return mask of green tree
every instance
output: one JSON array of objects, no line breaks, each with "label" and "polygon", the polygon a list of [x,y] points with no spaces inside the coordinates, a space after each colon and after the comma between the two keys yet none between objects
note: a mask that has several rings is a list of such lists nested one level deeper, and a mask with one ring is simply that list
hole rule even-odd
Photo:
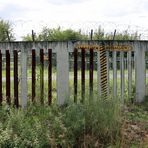
[{"label": "green tree", "polygon": [[30,34],[26,34],[28,35],[22,37],[23,39],[23,41],[32,41],[32,36]]},{"label": "green tree", "polygon": [[0,41],[14,41],[15,39],[13,34],[13,30],[12,25],[9,21],[6,21],[2,19],[0,19]]},{"label": "green tree", "polygon": [[[121,32],[116,32],[114,39],[115,40],[140,40],[141,35],[139,34],[137,33],[139,32],[131,33],[133,34],[128,33],[128,30],[125,30]],[[105,33],[104,29],[99,26],[98,31],[97,29],[94,33],[93,39],[96,40],[104,40],[104,39],[108,40],[112,40],[114,35],[112,34],[114,33]]]},{"label": "green tree", "polygon": [[[35,35],[35,40],[38,41],[60,41],[77,40],[88,40],[90,39],[89,35],[85,34],[86,33],[81,33],[81,30],[77,31],[75,31],[71,29],[62,30],[60,27],[51,29],[47,27],[43,27],[42,31],[39,33]],[[106,33],[104,29],[103,29],[100,25],[98,29],[94,31],[93,40],[112,40],[113,38],[113,33]],[[114,39],[117,40],[136,40],[140,39],[140,35],[136,32],[132,34],[128,33],[128,31],[126,30],[122,32],[121,33],[117,32]],[[28,34],[22,38],[24,39],[22,40],[27,41],[32,41],[32,35]]]},{"label": "green tree", "polygon": [[[126,30],[120,33],[116,33],[115,38],[114,39],[117,40],[140,40],[141,35],[139,34],[138,33],[138,32],[133,33],[131,34],[127,32],[129,31]],[[106,34],[106,39],[113,39],[113,38],[113,34]]]},{"label": "green tree", "polygon": [[[51,29],[47,27],[43,27],[42,31],[39,34],[35,35],[35,40],[38,41],[61,41],[76,40],[83,40],[87,39],[87,36],[83,34],[81,34],[81,31],[75,31],[71,29],[62,30],[60,27]],[[28,35],[23,37],[23,40],[26,41],[32,41],[32,36],[28,34]]]},{"label": "green tree", "polygon": [[99,26],[98,31],[97,29],[94,33],[93,39],[96,40],[101,40],[106,39],[105,33],[104,29],[101,28],[101,26]]}]

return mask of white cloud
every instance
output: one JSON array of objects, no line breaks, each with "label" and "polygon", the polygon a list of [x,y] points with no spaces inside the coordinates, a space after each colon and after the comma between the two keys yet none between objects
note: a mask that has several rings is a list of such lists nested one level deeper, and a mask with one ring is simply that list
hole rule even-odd
[{"label": "white cloud", "polygon": [[[90,29],[91,27],[96,28],[101,24],[108,28],[114,29],[115,28],[124,28],[124,25],[126,29],[129,25],[135,26],[139,26],[142,28],[148,26],[148,0],[36,0],[0,0],[0,10],[1,18],[8,19],[12,21],[12,22],[16,22],[16,26],[15,31],[20,33],[22,35],[27,34],[27,32],[33,28],[38,31],[44,25],[49,25],[50,27],[55,26],[61,25],[64,27],[82,28]],[[21,36],[18,33],[17,36]],[[108,27],[107,24],[111,25]]]}]

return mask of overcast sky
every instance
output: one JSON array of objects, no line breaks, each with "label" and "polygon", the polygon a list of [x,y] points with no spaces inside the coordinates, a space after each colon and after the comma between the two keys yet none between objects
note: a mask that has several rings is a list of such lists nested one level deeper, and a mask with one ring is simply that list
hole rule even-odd
[{"label": "overcast sky", "polygon": [[108,31],[112,31],[117,28],[117,31],[121,31],[127,29],[130,31],[139,31],[144,39],[148,39],[148,0],[0,0],[0,18],[7,20],[10,20],[13,24],[15,33],[17,40],[20,40],[23,35],[30,33],[32,29],[37,32],[39,32],[43,26],[56,27],[60,26],[64,28],[70,28],[78,30],[80,28],[88,33],[90,29],[96,29],[100,25]]}]

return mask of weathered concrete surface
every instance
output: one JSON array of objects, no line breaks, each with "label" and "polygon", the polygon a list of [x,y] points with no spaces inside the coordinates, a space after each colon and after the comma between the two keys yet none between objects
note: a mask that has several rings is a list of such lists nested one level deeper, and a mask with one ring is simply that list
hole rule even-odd
[{"label": "weathered concrete surface", "polygon": [[64,42],[60,41],[62,42],[47,41],[43,41],[29,42],[31,41],[25,42],[0,42],[0,48],[2,51],[6,51],[4,50],[9,49],[11,51],[15,49],[20,50],[25,49],[23,50],[30,52],[28,51],[32,51],[30,50],[34,48],[37,50],[41,49],[45,49],[45,52],[47,52],[47,49],[51,48],[54,51],[52,52],[57,52],[59,47],[59,45],[61,45],[66,46],[69,52],[73,52],[74,45],[75,46],[79,44],[85,44],[92,45],[90,44],[97,45],[101,45],[103,41],[105,45],[128,45],[134,47],[134,44],[140,43],[141,44],[148,50],[148,41],[127,41],[123,40],[117,41],[106,40],[100,41],[102,40],[97,41],[93,40],[95,41],[91,41],[87,40],[89,41],[70,41]]},{"label": "weathered concrete surface", "polygon": [[[63,104],[69,95],[69,89],[68,82],[69,78],[68,75],[69,71],[68,58],[69,52],[73,52],[74,47],[77,45],[82,45],[80,44],[87,45],[102,45],[102,41],[105,45],[126,45],[131,46],[133,51],[135,51],[135,55],[136,77],[136,101],[139,102],[143,101],[144,98],[146,93],[145,84],[145,51],[148,51],[148,41],[120,41],[102,40],[104,41],[98,40],[100,41],[78,41],[58,42],[45,41],[33,42],[0,42],[0,49],[4,55],[6,49],[8,50],[9,49],[12,56],[12,54],[14,49],[21,51],[21,67],[22,65],[21,71],[22,69],[21,78],[21,89],[22,105],[25,106],[27,102],[27,70],[27,55],[30,54],[32,49],[36,49],[38,55],[40,49],[44,49],[44,52],[47,53],[47,49],[51,48],[53,51],[53,53],[57,53],[57,79],[58,99],[58,104]],[[114,87],[114,94],[116,94],[116,86],[112,86]],[[116,85],[116,80],[114,80],[114,85]],[[117,77],[116,73],[112,74]],[[122,94],[123,92],[124,87],[122,88]],[[114,69],[116,69],[115,66]]]},{"label": "weathered concrete surface", "polygon": [[145,57],[145,50],[146,46],[145,48],[144,44],[136,43],[135,45],[134,43],[135,55],[135,71],[136,81],[135,79],[136,83],[136,102],[142,102],[144,100],[146,93],[146,72]]},{"label": "weathered concrete surface", "polygon": [[58,44],[58,47],[59,51],[57,53],[57,101],[58,105],[64,105],[62,104],[66,103],[67,99],[69,99],[69,53],[67,48],[68,47],[64,45],[66,44]]},{"label": "weathered concrete surface", "polygon": [[27,52],[24,51],[26,50],[22,50],[21,55],[21,97],[22,107],[25,108],[27,104],[28,93],[27,80]]}]

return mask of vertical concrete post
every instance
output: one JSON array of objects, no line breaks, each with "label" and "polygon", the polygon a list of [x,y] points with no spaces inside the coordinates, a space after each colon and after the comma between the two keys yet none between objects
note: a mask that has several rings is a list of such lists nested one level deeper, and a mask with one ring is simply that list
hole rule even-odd
[{"label": "vertical concrete post", "polygon": [[116,98],[117,96],[117,52],[115,51],[113,51],[113,97]]},{"label": "vertical concrete post", "polygon": [[146,83],[145,84],[146,80],[145,65],[145,51],[144,46],[140,46],[142,45],[138,42],[137,44],[136,42],[134,46],[135,50],[135,68],[136,84],[136,102],[142,102],[144,99],[146,92],[146,85],[145,87]]},{"label": "vertical concrete post", "polygon": [[125,84],[124,71],[124,53],[122,50],[120,53],[120,72],[121,82],[120,86],[121,92],[121,102],[124,103],[124,93],[125,89],[124,82]]},{"label": "vertical concrete post", "polygon": [[100,67],[100,51],[98,51],[97,54],[97,71],[98,85],[98,96],[101,97],[101,77],[100,70],[101,72]]},{"label": "vertical concrete post", "polygon": [[109,98],[110,94],[109,96],[110,84],[110,62],[109,57],[110,59],[109,52],[110,51],[106,51],[107,53],[106,52],[107,56],[107,87],[108,85],[107,90],[107,95]]},{"label": "vertical concrete post", "polygon": [[64,105],[69,97],[69,53],[67,48],[64,43],[60,42],[62,43],[58,43],[56,50],[57,50],[57,104],[60,105]]},{"label": "vertical concrete post", "polygon": [[128,69],[128,97],[131,98],[132,96],[131,97],[132,93],[132,62],[131,51],[129,51],[128,54],[128,67],[127,65]]},{"label": "vertical concrete post", "polygon": [[26,49],[22,49],[21,52],[21,100],[22,108],[25,108],[27,104],[27,51],[24,50]]}]

